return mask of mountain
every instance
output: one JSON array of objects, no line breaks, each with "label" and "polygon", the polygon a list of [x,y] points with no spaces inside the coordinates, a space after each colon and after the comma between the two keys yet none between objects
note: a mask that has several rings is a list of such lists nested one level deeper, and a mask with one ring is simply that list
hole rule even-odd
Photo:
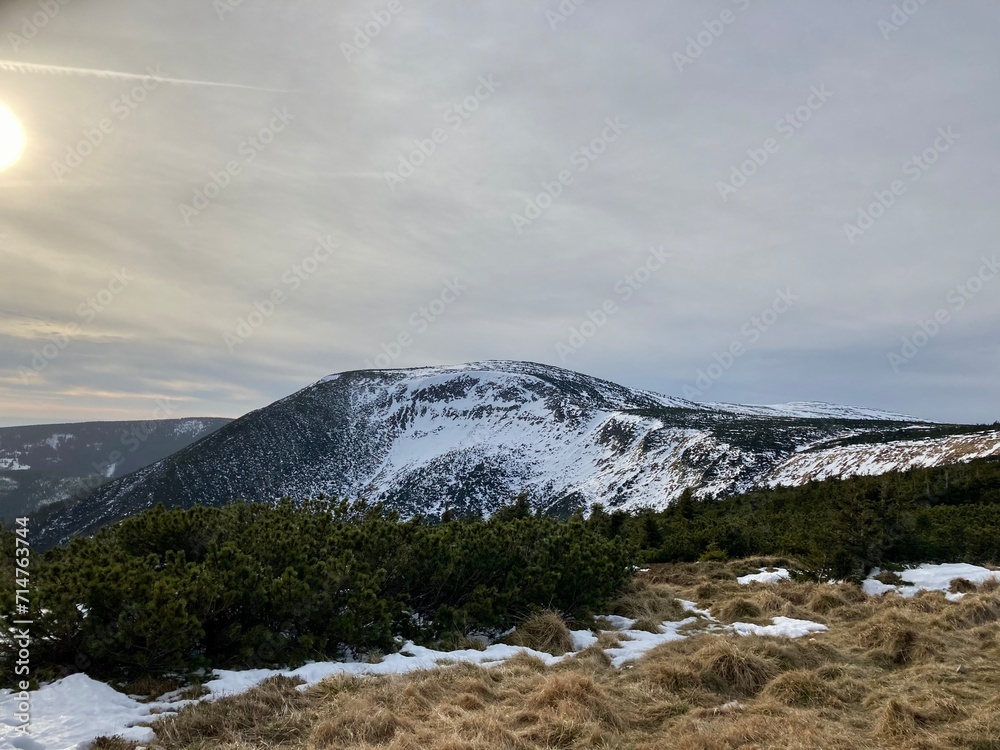
[{"label": "mountain", "polygon": [[41,425],[0,428],[0,520],[7,521],[20,516],[33,514],[43,507],[84,496],[99,486],[163,459],[230,422],[227,418],[201,418]]},{"label": "mountain", "polygon": [[41,536],[50,544],[87,532],[161,502],[169,506],[222,505],[238,497],[267,502],[283,496],[302,498],[319,494],[382,501],[406,515],[493,510],[523,491],[537,508],[560,514],[598,501],[610,508],[664,507],[690,486],[702,495],[726,495],[770,484],[804,482],[836,464],[838,475],[876,473],[1000,454],[1000,430],[936,424],[885,412],[813,403],[760,406],[702,404],[634,389],[551,366],[505,361],[418,369],[353,371],[330,376],[276,403],[242,417],[174,455],[109,484],[46,523]]}]

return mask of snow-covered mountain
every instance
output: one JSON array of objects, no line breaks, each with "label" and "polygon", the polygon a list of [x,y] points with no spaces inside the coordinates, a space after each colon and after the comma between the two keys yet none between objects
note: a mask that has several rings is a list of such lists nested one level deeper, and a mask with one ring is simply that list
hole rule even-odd
[{"label": "snow-covered mountain", "polygon": [[380,500],[406,514],[439,514],[447,508],[490,512],[524,491],[536,506],[558,513],[600,502],[610,508],[664,507],[690,486],[702,495],[734,493],[777,483],[796,484],[824,474],[874,473],[1000,454],[1000,431],[934,424],[886,412],[814,403],[762,406],[702,404],[634,389],[551,366],[505,361],[418,369],[353,371],[330,376],[286,398],[231,423],[189,448],[110,484],[48,523],[42,535],[49,544],[122,518],[160,502],[170,506],[224,504],[238,497],[255,501],[320,495]]},{"label": "snow-covered mountain", "polygon": [[99,486],[169,456],[231,421],[217,418],[120,421],[22,426],[0,428],[0,519],[9,520],[21,515],[33,514],[43,507],[77,496],[83,496]]}]

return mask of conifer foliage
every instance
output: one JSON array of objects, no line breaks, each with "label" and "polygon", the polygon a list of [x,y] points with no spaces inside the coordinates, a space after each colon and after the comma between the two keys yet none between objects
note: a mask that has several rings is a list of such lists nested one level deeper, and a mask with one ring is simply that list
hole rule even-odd
[{"label": "conifer foliage", "polygon": [[641,560],[653,563],[739,558],[753,556],[791,556],[803,562],[803,573],[818,579],[861,579],[875,566],[915,562],[1000,562],[1000,460],[984,459],[963,464],[875,476],[814,482],[798,487],[783,487],[726,498],[697,498],[688,490],[665,511],[643,511],[633,515],[596,508],[587,524],[607,538],[624,539],[641,550]]},{"label": "conifer foliage", "polygon": [[[517,505],[487,521],[473,518],[434,524],[419,518],[405,523],[379,507],[318,499],[300,505],[287,500],[275,506],[237,503],[225,508],[153,509],[104,530],[92,538],[79,538],[40,557],[33,565],[33,599],[39,606],[34,628],[36,662],[64,671],[82,668],[94,675],[127,677],[192,670],[201,667],[251,667],[296,664],[308,659],[337,658],[363,649],[393,650],[403,638],[429,641],[458,632],[505,629],[531,612],[551,608],[582,619],[595,613],[618,592],[631,575],[633,560],[627,544],[600,536],[579,519],[566,522],[537,517]],[[0,593],[0,612],[12,612],[13,593],[5,587]],[[10,654],[0,656],[0,669],[10,673]]]}]

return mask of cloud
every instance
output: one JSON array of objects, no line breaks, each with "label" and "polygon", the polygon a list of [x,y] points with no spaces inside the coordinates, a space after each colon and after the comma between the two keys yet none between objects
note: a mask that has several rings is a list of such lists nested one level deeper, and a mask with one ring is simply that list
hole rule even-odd
[{"label": "cloud", "polygon": [[[999,295],[983,290],[898,373],[887,358],[993,250],[998,231],[1000,68],[994,47],[1000,8],[985,0],[954,7],[927,3],[887,39],[879,25],[893,10],[858,0],[833,5],[733,3],[640,6],[587,3],[552,29],[553,2],[409,3],[349,62],[341,50],[371,18],[371,3],[242,4],[220,19],[209,3],[187,1],[70,3],[15,56],[26,64],[115,71],[160,68],[182,81],[228,81],[307,94],[167,84],[142,94],[135,79],[30,75],[0,69],[5,103],[22,118],[30,138],[24,159],[1,177],[0,299],[10,315],[0,342],[0,373],[14,378],[51,327],[79,320],[77,308],[106,287],[112,272],[125,267],[135,280],[21,393],[38,415],[58,419],[107,407],[85,391],[193,394],[184,409],[236,417],[332,372],[362,367],[402,333],[415,334],[392,363],[395,367],[505,358],[561,363],[554,346],[610,295],[653,245],[674,256],[566,365],[622,383],[677,394],[785,287],[802,298],[713,387],[707,398],[732,401],[825,400],[886,408],[942,420],[996,420]],[[844,231],[897,179],[906,191],[852,245]],[[453,277],[469,290],[419,332],[413,323]],[[573,181],[519,234],[510,217],[540,203],[564,171]],[[962,137],[924,169],[911,166],[948,126]],[[328,235],[337,249],[294,285],[295,270]],[[21,0],[0,9],[2,26],[17,29],[37,5]],[[596,145],[610,117],[629,126],[616,141]],[[753,173],[724,200],[717,186],[735,171]],[[11,393],[0,422],[30,417]],[[391,191],[384,176],[406,163],[414,171]],[[225,336],[259,319],[250,336],[231,348]],[[807,104],[815,86],[833,93],[818,109]],[[285,129],[269,133],[276,109],[292,116]],[[484,76],[500,84],[488,98],[476,96]],[[734,18],[702,45],[724,9]],[[703,47],[681,70],[675,59],[693,45]],[[186,221],[180,206],[199,204],[206,205]],[[267,315],[270,295],[285,295]]]},{"label": "cloud", "polygon": [[92,77],[120,81],[134,81],[164,83],[175,85],[232,88],[281,93],[294,93],[287,89],[273,89],[232,83],[181,79],[174,78],[160,74],[157,70],[150,68],[143,74],[139,74],[108,70],[29,63],[7,60],[0,60],[0,71],[36,75],[64,75],[82,77]]}]

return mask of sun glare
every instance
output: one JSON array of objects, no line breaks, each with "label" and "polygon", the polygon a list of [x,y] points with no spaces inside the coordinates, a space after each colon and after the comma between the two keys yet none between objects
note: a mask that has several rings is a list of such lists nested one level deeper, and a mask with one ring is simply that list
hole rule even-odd
[{"label": "sun glare", "polygon": [[21,156],[25,146],[25,135],[22,125],[14,113],[4,104],[0,102],[0,171],[5,170],[15,164]]}]

